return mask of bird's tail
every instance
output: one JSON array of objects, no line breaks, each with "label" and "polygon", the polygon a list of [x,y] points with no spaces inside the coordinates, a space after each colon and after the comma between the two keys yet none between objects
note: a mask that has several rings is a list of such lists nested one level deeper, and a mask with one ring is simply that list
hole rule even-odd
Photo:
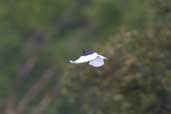
[{"label": "bird's tail", "polygon": [[106,60],[107,60],[107,58],[101,55],[99,55],[100,57]]}]

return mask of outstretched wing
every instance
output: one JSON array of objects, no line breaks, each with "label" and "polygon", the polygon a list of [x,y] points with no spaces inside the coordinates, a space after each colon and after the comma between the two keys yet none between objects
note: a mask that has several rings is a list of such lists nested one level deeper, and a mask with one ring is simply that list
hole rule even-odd
[{"label": "outstretched wing", "polygon": [[104,65],[104,59],[98,56],[99,57],[97,57],[93,60],[90,61],[89,64],[90,65],[94,67],[100,67]]},{"label": "outstretched wing", "polygon": [[98,56],[96,53],[93,54],[85,56],[81,56],[81,57],[74,61],[70,60],[70,63],[72,63],[76,64],[88,62],[94,59]]}]

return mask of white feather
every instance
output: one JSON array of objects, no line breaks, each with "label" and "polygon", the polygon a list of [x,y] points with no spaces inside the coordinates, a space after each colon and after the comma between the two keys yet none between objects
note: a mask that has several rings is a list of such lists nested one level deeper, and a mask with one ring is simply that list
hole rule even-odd
[{"label": "white feather", "polygon": [[93,54],[85,56],[82,56],[76,60],[75,61],[71,60],[68,62],[76,64],[88,62],[96,58],[98,55],[97,53],[93,53]]},{"label": "white feather", "polygon": [[99,56],[97,57],[93,60],[89,61],[89,65],[93,66],[94,67],[100,67],[104,65],[104,59],[101,57]]},{"label": "white feather", "polygon": [[107,58],[99,54],[98,56],[102,58],[103,59],[107,60]]}]

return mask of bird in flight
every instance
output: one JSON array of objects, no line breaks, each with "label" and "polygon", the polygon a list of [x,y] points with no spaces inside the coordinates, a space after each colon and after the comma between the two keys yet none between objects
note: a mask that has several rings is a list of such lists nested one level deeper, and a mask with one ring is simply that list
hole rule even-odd
[{"label": "bird in flight", "polygon": [[88,50],[86,50],[82,52],[80,57],[76,60],[75,61],[71,60],[69,62],[74,64],[87,63],[88,61],[89,65],[90,65],[94,67],[100,67],[104,65],[104,60],[107,60],[107,58],[95,52]]}]

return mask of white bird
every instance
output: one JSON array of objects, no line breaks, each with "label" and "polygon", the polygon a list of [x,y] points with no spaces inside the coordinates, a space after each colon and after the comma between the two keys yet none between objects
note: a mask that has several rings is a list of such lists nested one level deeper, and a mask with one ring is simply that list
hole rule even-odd
[{"label": "white bird", "polygon": [[75,64],[77,64],[89,62],[89,66],[90,65],[94,67],[100,67],[104,65],[104,60],[107,60],[107,58],[95,52],[87,50],[83,51],[80,57],[76,60],[75,61],[71,60],[68,62]]}]

